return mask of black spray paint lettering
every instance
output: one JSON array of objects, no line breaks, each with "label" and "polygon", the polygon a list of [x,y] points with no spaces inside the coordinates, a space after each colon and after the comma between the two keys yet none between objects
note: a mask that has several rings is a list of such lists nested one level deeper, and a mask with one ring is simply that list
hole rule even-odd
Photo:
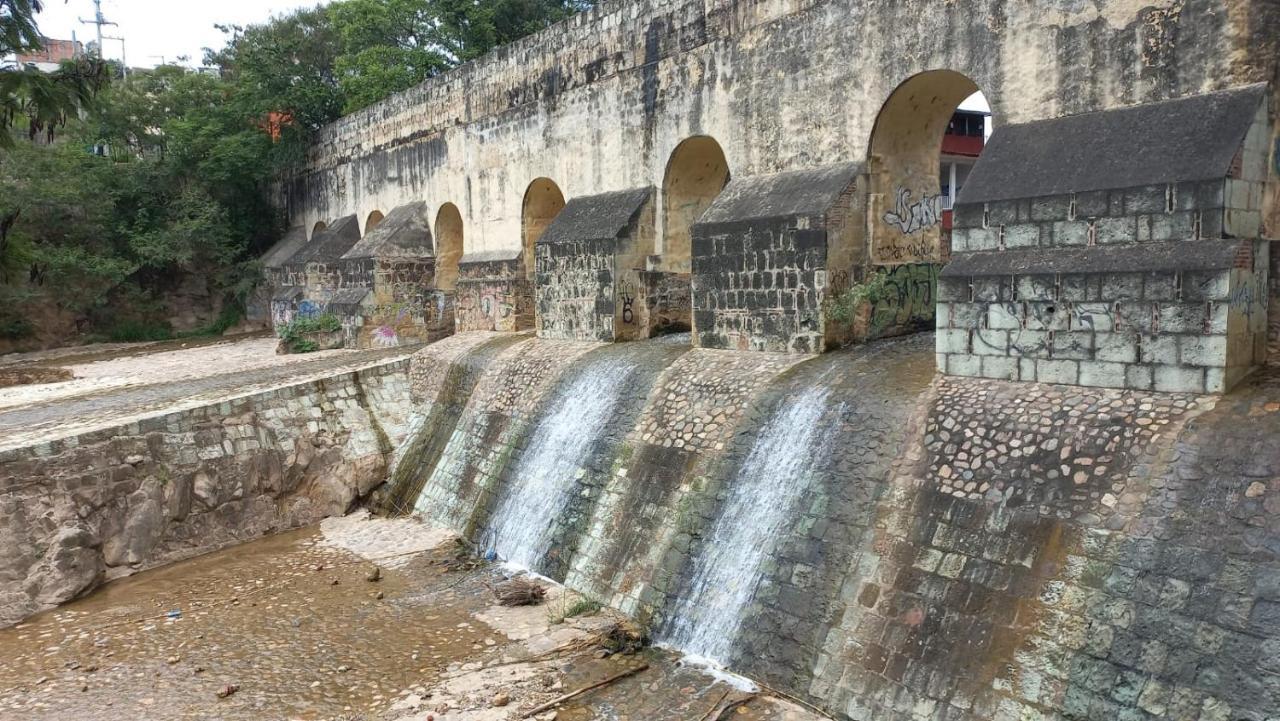
[{"label": "black spray paint lettering", "polygon": [[899,228],[904,234],[912,234],[936,225],[942,220],[942,198],[940,194],[933,195],[923,194],[920,200],[914,203],[910,201],[912,190],[899,187],[895,193],[896,199],[895,208],[882,216],[884,221]]}]

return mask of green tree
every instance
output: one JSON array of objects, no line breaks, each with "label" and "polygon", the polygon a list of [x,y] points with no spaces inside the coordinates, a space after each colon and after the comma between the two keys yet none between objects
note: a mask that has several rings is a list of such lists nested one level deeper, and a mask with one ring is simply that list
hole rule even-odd
[{"label": "green tree", "polygon": [[[25,124],[28,137],[33,140],[41,136],[51,143],[56,130],[89,105],[93,97],[107,81],[106,65],[99,59],[82,57],[65,63],[55,72],[47,74],[31,68],[0,65],[0,148],[12,148],[14,140],[10,130],[19,124]],[[35,14],[43,8],[40,0],[0,0],[0,57],[40,49],[42,41],[35,20]]]},{"label": "green tree", "polygon": [[341,42],[341,53],[335,62],[346,113],[358,110],[472,59],[477,58],[497,47],[538,31],[591,5],[585,0],[361,0],[341,0],[328,6],[329,16]]}]

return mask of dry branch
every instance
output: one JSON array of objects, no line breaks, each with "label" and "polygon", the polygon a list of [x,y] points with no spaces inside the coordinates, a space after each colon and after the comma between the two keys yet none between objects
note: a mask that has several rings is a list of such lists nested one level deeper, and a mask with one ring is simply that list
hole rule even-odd
[{"label": "dry branch", "polygon": [[523,713],[519,718],[525,719],[551,709],[565,702],[590,691],[599,688],[648,669],[649,665],[645,663],[633,668],[622,671],[599,681],[583,687],[559,697]]}]

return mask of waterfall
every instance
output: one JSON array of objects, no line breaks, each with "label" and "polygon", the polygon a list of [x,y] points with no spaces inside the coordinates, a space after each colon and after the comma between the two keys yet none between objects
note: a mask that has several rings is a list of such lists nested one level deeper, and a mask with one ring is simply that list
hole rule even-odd
[{"label": "waterfall", "polygon": [[640,368],[639,359],[634,353],[615,352],[588,360],[568,385],[557,389],[554,402],[532,431],[530,443],[509,472],[501,495],[481,537],[485,543],[492,543],[499,556],[511,562],[536,570],[550,549],[556,520],[563,514],[578,489],[577,479],[584,474],[592,449],[605,433],[611,418],[629,384],[628,379]]},{"label": "waterfall", "polygon": [[664,644],[723,665],[729,662],[748,609],[765,576],[764,563],[776,550],[777,541],[796,516],[797,503],[807,488],[815,465],[826,458],[831,436],[819,426],[828,404],[830,390],[822,385],[811,387],[791,398],[770,416],[735,476],[727,481],[727,495],[713,524],[702,541],[700,553],[693,559],[688,581],[672,608],[658,638]]}]

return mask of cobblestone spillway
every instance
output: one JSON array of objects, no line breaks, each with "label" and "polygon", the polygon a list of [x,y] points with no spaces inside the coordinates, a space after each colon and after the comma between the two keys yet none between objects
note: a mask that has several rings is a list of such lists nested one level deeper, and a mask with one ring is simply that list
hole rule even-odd
[{"label": "cobblestone spillway", "polygon": [[[886,720],[1028,718],[1063,719],[1268,719],[1280,717],[1280,611],[1280,446],[1260,440],[1280,433],[1280,376],[1266,372],[1228,398],[934,377],[932,336],[907,337],[817,357],[680,348],[639,342],[616,346],[521,337],[481,356],[464,333],[424,349],[413,361],[413,393],[424,416],[446,418],[421,425],[419,437],[448,438],[414,501],[418,512],[645,624],[656,638],[812,703],[838,718]],[[475,382],[447,382],[463,366]]]},{"label": "cobblestone spillway", "polygon": [[830,400],[830,388],[815,386],[784,402],[764,424],[751,451],[735,471],[726,491],[726,497],[691,564],[689,577],[675,601],[658,639],[674,647],[719,663],[731,663],[747,610],[767,576],[765,564],[797,515],[796,508],[811,481],[813,467],[825,460],[832,437],[821,432],[820,423]]},{"label": "cobblestone spillway", "polygon": [[[541,572],[549,570],[544,563],[556,538],[557,527],[576,498],[590,492],[589,471],[607,466],[618,449],[616,427],[633,419],[638,408],[621,408],[639,379],[649,382],[683,350],[677,343],[662,343],[626,344],[596,350],[584,357],[553,393],[547,409],[530,431],[529,443],[519,455],[497,492],[496,508],[483,525],[482,542],[503,559]],[[683,341],[687,349],[688,335],[675,339]]]}]

